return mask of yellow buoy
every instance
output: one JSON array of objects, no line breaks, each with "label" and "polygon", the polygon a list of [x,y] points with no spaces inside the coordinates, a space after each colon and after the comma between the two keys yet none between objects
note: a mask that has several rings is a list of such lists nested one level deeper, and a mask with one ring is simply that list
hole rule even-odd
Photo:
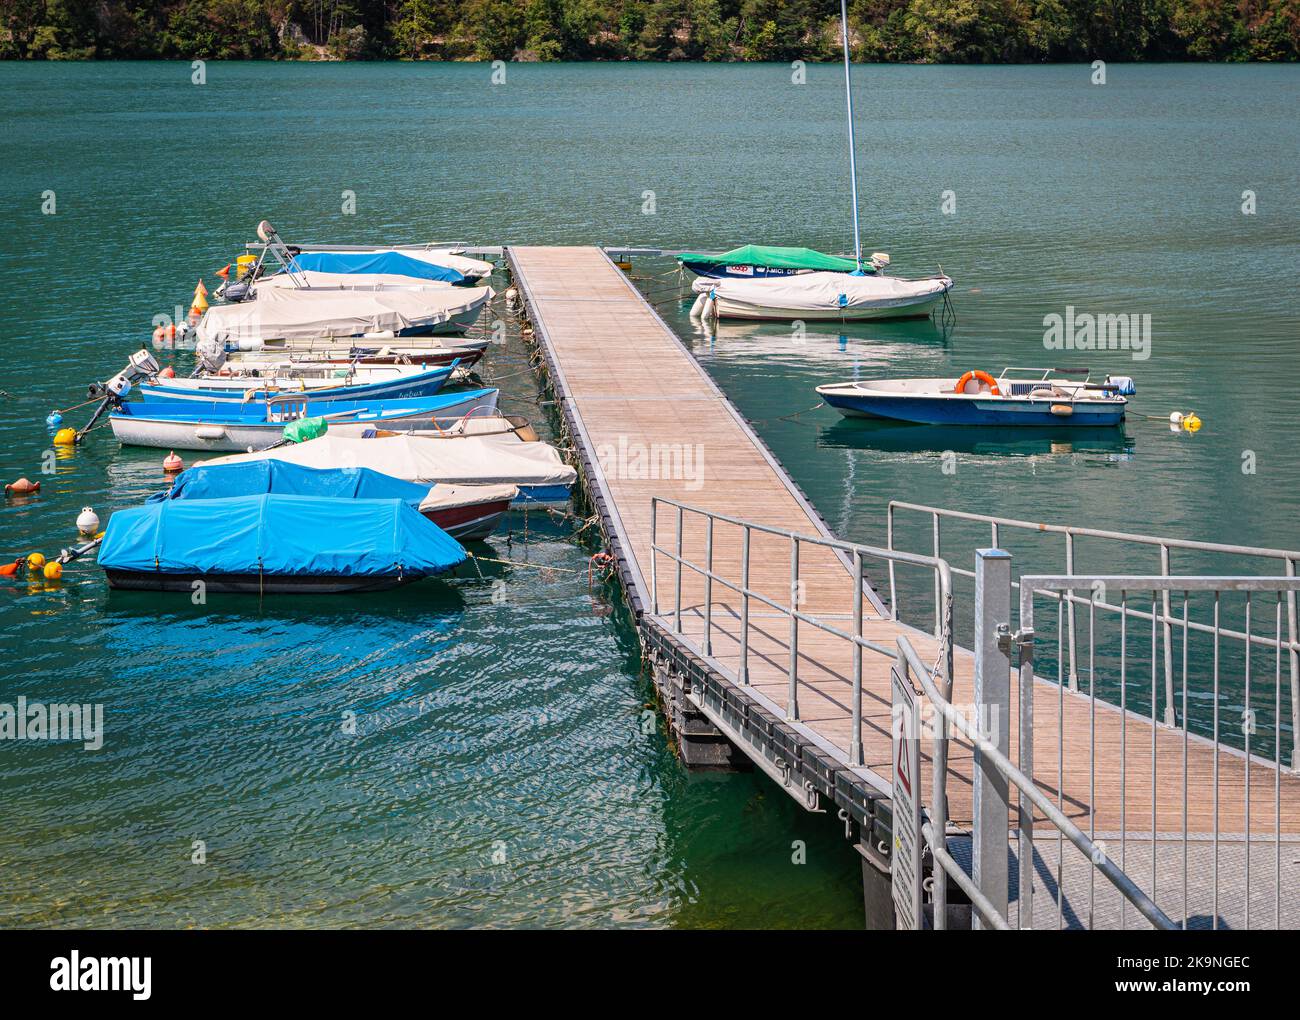
[{"label": "yellow buoy", "polygon": [[68,445],[75,444],[77,433],[75,429],[69,428],[63,428],[56,432],[53,440],[55,444],[62,445]]},{"label": "yellow buoy", "polygon": [[43,554],[37,553],[28,555],[27,562],[29,569],[33,572],[38,572],[46,565],[46,559]]},{"label": "yellow buoy", "polygon": [[1194,413],[1190,413],[1182,418],[1182,425],[1185,430],[1193,433],[1198,431],[1202,426],[1202,420]]},{"label": "yellow buoy", "polygon": [[59,562],[55,561],[45,564],[43,571],[43,575],[46,580],[54,581],[61,579],[63,571],[63,565]]}]

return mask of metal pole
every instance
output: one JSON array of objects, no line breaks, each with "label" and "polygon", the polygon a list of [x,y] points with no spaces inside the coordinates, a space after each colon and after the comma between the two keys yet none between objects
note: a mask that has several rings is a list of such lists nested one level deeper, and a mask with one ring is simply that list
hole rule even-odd
[{"label": "metal pole", "polygon": [[746,524],[743,529],[742,548],[742,578],[740,636],[740,657],[738,673],[739,682],[743,685],[748,685],[749,681],[747,664],[748,652],[750,561],[751,530]]},{"label": "metal pole", "polygon": [[[1010,604],[1011,556],[1000,549],[981,549],[976,552],[975,601],[974,680],[976,724],[1001,754],[1009,756],[1010,674]],[[1006,916],[1009,903],[1007,853],[1009,814],[1009,785],[1006,777],[977,747],[974,754],[972,880],[1001,916]],[[973,928],[984,927],[977,914],[973,919]]]},{"label": "metal pole", "polygon": [[786,715],[788,720],[795,720],[799,719],[797,684],[798,627],[798,620],[796,615],[797,607],[799,564],[799,550],[798,537],[791,534],[790,583],[790,622],[789,645],[788,685]]},{"label": "metal pole", "polygon": [[863,636],[863,565],[861,552],[856,550],[853,555],[854,571],[854,585],[853,612],[855,641],[853,649],[852,692],[852,720],[850,758],[854,765],[864,765],[862,737],[862,655],[863,649],[860,643]]},{"label": "metal pole", "polygon": [[680,504],[677,508],[676,557],[675,630],[678,634],[682,633],[682,621],[681,617],[682,603],[682,565],[683,543],[683,510]]},{"label": "metal pole", "polygon": [[[1293,743],[1291,765],[1292,771],[1300,771],[1300,653],[1297,649],[1297,597],[1295,591],[1287,593],[1287,608],[1290,672],[1290,685]],[[1290,578],[1296,576],[1296,561],[1287,557],[1285,573]]]},{"label": "metal pole", "polygon": [[[1031,586],[1022,584],[1020,591],[1018,699],[1019,703],[1018,754],[1020,771],[1028,780],[1033,781],[1033,704],[1034,682],[1033,607],[1034,594]],[[1029,796],[1022,790],[1019,797],[1017,825],[1018,829],[1019,883],[1018,896],[1018,927],[1023,929],[1033,928],[1033,805]]]},{"label": "metal pole", "polygon": [[652,497],[651,510],[651,559],[652,615],[658,615],[657,585],[657,553],[655,549],[657,542],[657,509],[658,497]]},{"label": "metal pole", "polygon": [[[898,609],[896,583],[895,560],[891,557],[888,562],[888,567],[890,591],[890,601],[891,615],[894,620],[898,620]],[[894,506],[891,501],[887,507],[887,524],[886,547],[891,553],[894,549]]]},{"label": "metal pole", "polygon": [[[1068,616],[1068,647],[1069,659],[1068,678],[1069,690],[1078,691],[1078,679],[1076,659],[1076,608],[1072,597],[1067,597],[1066,601]],[[1072,532],[1066,532],[1066,574],[1074,575],[1075,570],[1074,537]],[[1072,596],[1073,592],[1067,592],[1064,596]]]},{"label": "metal pole", "polygon": [[[941,582],[939,573],[936,569],[934,576],[935,636],[942,637]],[[933,556],[936,560],[940,559],[940,518],[938,513],[933,513],[932,518],[932,534]]]},{"label": "metal pole", "polygon": [[841,0],[841,10],[846,100],[848,127],[850,178],[855,249],[857,272],[861,274],[863,265],[859,221],[853,104],[850,73],[850,49],[847,10],[847,0]]},{"label": "metal pole", "polygon": [[713,566],[713,551],[714,517],[708,517],[706,535],[706,562],[703,652],[705,656],[711,656],[712,580]]},{"label": "metal pole", "polygon": [[[1174,686],[1172,656],[1172,625],[1170,621],[1170,600],[1169,589],[1165,588],[1162,593],[1161,606],[1163,621],[1163,650],[1166,703],[1163,722],[1170,727],[1176,726],[1177,722],[1174,705]],[[1168,545],[1162,544],[1160,548],[1161,554],[1161,572],[1163,577],[1168,577],[1170,573],[1170,554]]]}]

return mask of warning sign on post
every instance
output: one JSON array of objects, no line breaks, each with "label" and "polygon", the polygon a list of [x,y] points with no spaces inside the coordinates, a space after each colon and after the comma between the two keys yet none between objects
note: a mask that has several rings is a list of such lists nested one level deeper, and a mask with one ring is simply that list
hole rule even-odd
[{"label": "warning sign on post", "polygon": [[922,927],[921,862],[922,851],[921,814],[918,785],[920,777],[919,733],[916,696],[910,685],[904,682],[897,670],[892,670],[892,749],[893,765],[892,788],[893,842],[891,858],[891,882],[897,929],[915,930]]}]

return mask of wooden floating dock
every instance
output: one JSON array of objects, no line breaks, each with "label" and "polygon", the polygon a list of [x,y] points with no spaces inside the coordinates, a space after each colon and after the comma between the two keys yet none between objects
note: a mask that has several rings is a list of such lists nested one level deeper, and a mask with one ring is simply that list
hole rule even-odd
[{"label": "wooden floating dock", "polygon": [[[809,536],[833,537],[827,526],[753,430],[622,271],[597,247],[509,247],[505,252],[578,458],[685,760],[689,765],[725,767],[741,752],[810,810],[835,812],[864,858],[864,891],[869,925],[892,915],[887,880],[891,834],[891,656],[863,654],[863,764],[851,763],[851,644],[816,627],[796,626],[798,719],[787,713],[791,627],[787,616],[749,600],[749,685],[738,684],[742,610],[739,595],[716,583],[707,597],[703,577],[687,569],[681,577],[678,617],[676,564],[651,552],[652,496],[677,500],[706,510]],[[1143,834],[1151,854],[1153,821],[1158,837],[1213,832],[1216,772],[1218,832],[1246,834],[1260,840],[1283,836],[1290,923],[1300,924],[1294,890],[1299,886],[1300,778],[1202,740],[1097,702],[1093,777],[1089,699],[1040,679],[1035,694],[1035,781],[1085,832]],[[849,558],[828,547],[806,546],[798,563],[803,613],[849,626],[856,587]],[[790,541],[756,531],[750,536],[751,588],[782,605],[790,602]],[[941,654],[935,637],[895,620],[871,588],[865,590],[864,637],[888,649],[904,634],[928,664]],[[949,815],[962,826],[971,820],[972,759],[965,746],[952,745]],[[714,570],[723,577],[740,577],[742,528],[718,526],[711,536]],[[973,703],[973,655],[959,648],[954,653],[954,705]],[[698,565],[705,561],[705,519],[686,517],[681,554]],[[675,527],[659,511],[659,546]],[[706,610],[711,620],[711,655],[703,655]],[[1119,782],[1121,745],[1125,749],[1126,789]],[[1015,719],[1011,720],[1011,760],[1017,757]],[[657,575],[658,613],[652,603],[652,579]],[[690,470],[658,471],[666,463]],[[1186,746],[1187,797],[1182,782]]]}]

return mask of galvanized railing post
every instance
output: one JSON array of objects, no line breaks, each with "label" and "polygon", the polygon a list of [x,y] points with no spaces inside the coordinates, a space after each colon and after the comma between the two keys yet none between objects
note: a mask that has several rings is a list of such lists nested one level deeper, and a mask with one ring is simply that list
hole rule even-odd
[{"label": "galvanized railing post", "polygon": [[[1287,592],[1287,609],[1290,673],[1290,690],[1292,721],[1292,743],[1291,770],[1300,772],[1300,652],[1297,648],[1297,597],[1295,591]],[[1296,577],[1296,561],[1288,557],[1285,564],[1286,577]]]},{"label": "galvanized railing post", "polygon": [[[1011,613],[1010,606],[1011,556],[1001,549],[981,549],[976,551],[974,670],[975,724],[1002,755],[1009,755]],[[1008,864],[1009,786],[1007,778],[977,747],[974,754],[972,815],[973,819],[972,880],[1001,916],[1008,914]],[[975,928],[984,927],[977,913],[972,921]]]},{"label": "galvanized railing post", "polygon": [[[1019,636],[1018,644],[1019,670],[1017,683],[1019,715],[1018,736],[1018,766],[1024,776],[1033,782],[1033,701],[1034,685],[1033,602],[1034,594],[1032,586],[1022,583],[1020,593]],[[1024,929],[1033,928],[1033,805],[1029,795],[1022,790],[1018,799],[1017,824],[1017,850],[1019,865],[1018,898],[1018,927]]]},{"label": "galvanized railing post", "polygon": [[[1066,599],[1068,626],[1068,685],[1070,690],[1078,691],[1078,677],[1076,661],[1076,626],[1075,603],[1072,597],[1073,593],[1065,593]],[[1075,555],[1074,536],[1073,532],[1066,532],[1066,574],[1075,574]]]},{"label": "galvanized railing post", "polygon": [[742,562],[740,640],[740,654],[738,670],[738,680],[743,685],[749,685],[748,668],[748,653],[750,566],[751,530],[747,524],[743,528],[742,545]]},{"label": "galvanized railing post", "polygon": [[675,630],[677,634],[682,634],[682,598],[683,518],[684,512],[680,504],[677,508],[676,521],[676,542],[675,546],[676,558],[675,613]]},{"label": "galvanized railing post", "polygon": [[650,522],[651,532],[651,597],[652,615],[658,616],[657,581],[657,562],[658,554],[656,550],[657,542],[657,509],[658,497],[652,497],[651,504],[651,518]]},{"label": "galvanized railing post", "polygon": [[789,606],[790,613],[788,684],[786,714],[788,720],[799,720],[797,681],[798,630],[798,619],[796,614],[798,610],[799,574],[799,544],[797,536],[791,535],[791,541]]},{"label": "galvanized railing post", "polygon": [[[890,603],[891,615],[894,620],[898,620],[898,608],[895,563],[891,557],[887,564],[890,590]],[[886,549],[892,552],[894,548],[894,506],[892,500],[887,506],[886,537]]]},{"label": "galvanized railing post", "polygon": [[[942,634],[942,610],[940,605],[941,593],[940,579],[936,571],[934,579],[935,636],[939,638]],[[940,557],[940,515],[936,512],[932,517],[933,549],[933,558],[937,561]]]},{"label": "galvanized railing post", "polygon": [[864,765],[864,758],[862,736],[862,657],[863,649],[861,643],[863,636],[863,564],[861,551],[855,551],[853,555],[854,579],[853,614],[855,643],[852,652],[853,659],[852,672],[852,695],[851,699],[852,717],[850,759],[854,765]]},{"label": "galvanized railing post", "polygon": [[[1172,727],[1177,725],[1174,695],[1174,683],[1172,649],[1173,632],[1171,620],[1170,597],[1169,588],[1162,590],[1161,605],[1163,644],[1163,654],[1166,704],[1164,714],[1164,723]],[[1161,562],[1161,576],[1170,577],[1170,553],[1168,544],[1160,544]]]},{"label": "galvanized railing post", "polygon": [[712,606],[713,554],[714,518],[710,515],[706,520],[706,555],[704,625],[703,653],[707,657],[712,655],[711,636]]}]

